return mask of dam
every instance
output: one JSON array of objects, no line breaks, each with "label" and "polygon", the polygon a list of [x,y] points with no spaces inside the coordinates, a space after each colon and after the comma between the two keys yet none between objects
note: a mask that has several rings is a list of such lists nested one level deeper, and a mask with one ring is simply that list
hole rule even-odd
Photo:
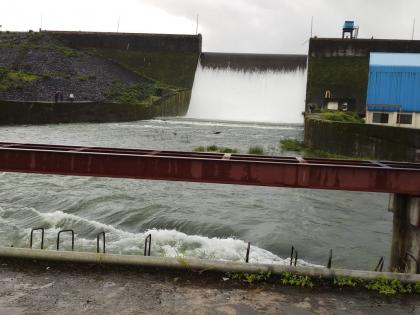
[{"label": "dam", "polygon": [[220,120],[298,124],[303,122],[302,113],[305,109],[306,55],[278,55],[211,53],[204,52],[200,56],[199,64],[196,72],[189,109],[187,114],[188,118]]}]

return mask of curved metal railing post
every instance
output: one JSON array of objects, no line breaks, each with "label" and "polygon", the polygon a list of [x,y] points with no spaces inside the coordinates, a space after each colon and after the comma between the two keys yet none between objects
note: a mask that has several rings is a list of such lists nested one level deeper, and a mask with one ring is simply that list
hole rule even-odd
[{"label": "curved metal railing post", "polygon": [[245,262],[248,263],[249,263],[250,248],[251,244],[252,243],[248,242],[246,255]]},{"label": "curved metal railing post", "polygon": [[151,254],[151,245],[152,237],[150,233],[146,238],[145,240],[144,251],[144,256],[150,256]]},{"label": "curved metal railing post", "polygon": [[41,249],[43,249],[44,245],[44,228],[34,228],[31,230],[30,239],[30,247],[32,250],[33,242],[33,233],[34,231],[38,231],[38,230],[42,231],[41,238]]},{"label": "curved metal railing post", "polygon": [[105,233],[104,231],[97,234],[97,253],[101,252],[100,251],[99,246],[99,241],[101,234],[103,237],[103,251],[104,255],[106,251],[105,238]]},{"label": "curved metal railing post", "polygon": [[57,237],[57,243],[56,245],[57,251],[59,250],[60,242],[60,234],[66,232],[71,232],[72,236],[72,251],[74,251],[74,230],[70,229],[66,229],[68,230],[62,230],[58,232]]},{"label": "curved metal railing post", "polygon": [[330,249],[330,253],[327,265],[328,270],[329,269],[331,269],[332,265],[332,249]]},{"label": "curved metal railing post", "polygon": [[373,270],[376,272],[382,272],[384,265],[384,257],[382,256],[379,261],[375,269]]}]

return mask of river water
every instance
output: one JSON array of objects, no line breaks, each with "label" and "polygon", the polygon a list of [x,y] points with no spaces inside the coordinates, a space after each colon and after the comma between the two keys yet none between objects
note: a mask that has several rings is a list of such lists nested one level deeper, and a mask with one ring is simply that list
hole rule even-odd
[{"label": "river water", "polygon": [[[372,269],[381,256],[389,257],[393,216],[387,211],[388,196],[384,194],[259,187],[155,181],[1,173],[0,179],[0,246],[28,247],[30,228],[42,226],[46,228],[46,241],[48,248],[53,249],[57,232],[62,229],[73,228],[76,233],[76,250],[96,251],[96,234],[103,230],[107,231],[107,251],[115,253],[142,254],[145,235],[152,233],[152,255],[171,256],[183,256],[240,261],[245,257],[246,241],[252,241],[250,262],[285,263],[293,244],[299,252],[299,257],[308,263],[326,265],[330,247],[334,252],[333,265],[337,267]],[[158,120],[124,123],[0,127],[0,141],[11,142],[176,150],[191,150],[197,146],[213,144],[238,148],[245,154],[250,144],[263,145],[269,154],[280,154],[278,143],[281,138],[302,138],[303,129],[301,125],[255,124],[180,119]],[[68,238],[64,235],[63,247],[69,249]]]}]

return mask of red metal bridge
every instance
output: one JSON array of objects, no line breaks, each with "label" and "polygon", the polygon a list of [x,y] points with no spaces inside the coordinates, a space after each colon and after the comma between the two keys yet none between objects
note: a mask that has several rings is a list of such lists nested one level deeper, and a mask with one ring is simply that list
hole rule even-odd
[{"label": "red metal bridge", "polygon": [[93,147],[8,143],[0,142],[0,171],[80,176],[91,176],[197,182],[301,188],[397,193],[420,196],[420,164],[383,161],[364,161],[264,156],[232,154],[202,153]]}]

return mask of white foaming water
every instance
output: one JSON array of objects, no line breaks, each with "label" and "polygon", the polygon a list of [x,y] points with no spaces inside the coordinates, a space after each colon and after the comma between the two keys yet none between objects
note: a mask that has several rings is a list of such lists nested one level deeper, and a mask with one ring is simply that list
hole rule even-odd
[{"label": "white foaming water", "polygon": [[191,101],[187,115],[187,118],[259,122],[292,123],[303,123],[302,113],[304,110],[306,82],[306,70],[299,70],[287,72],[283,71],[274,71],[262,72],[258,71],[250,72],[238,71],[230,69],[217,69],[205,68],[199,65],[195,77]]},{"label": "white foaming water", "polygon": [[[76,236],[75,247],[76,251],[96,251],[96,235],[101,231],[106,231],[106,249],[108,253],[143,255],[145,237],[152,234],[152,255],[167,257],[192,257],[204,259],[231,261],[244,261],[247,245],[244,241],[232,238],[212,238],[196,235],[190,235],[174,230],[154,229],[148,230],[143,233],[131,233],[102,223],[59,211],[51,213],[42,213],[32,208],[8,209],[0,208],[0,227],[4,224],[3,215],[8,218],[7,226],[15,230],[19,229],[19,242],[14,246],[27,247],[29,236],[31,229],[27,226],[42,226],[46,228],[45,235],[45,248],[55,249],[57,233],[61,230],[69,228],[74,229]],[[290,259],[283,259],[268,251],[255,246],[251,246],[250,255],[250,262],[266,264],[290,264]],[[63,235],[61,248],[70,250],[69,235]],[[316,266],[300,259],[299,265],[306,266]],[[34,234],[34,246],[40,242],[39,235]],[[0,244],[6,246],[10,244]]]}]

